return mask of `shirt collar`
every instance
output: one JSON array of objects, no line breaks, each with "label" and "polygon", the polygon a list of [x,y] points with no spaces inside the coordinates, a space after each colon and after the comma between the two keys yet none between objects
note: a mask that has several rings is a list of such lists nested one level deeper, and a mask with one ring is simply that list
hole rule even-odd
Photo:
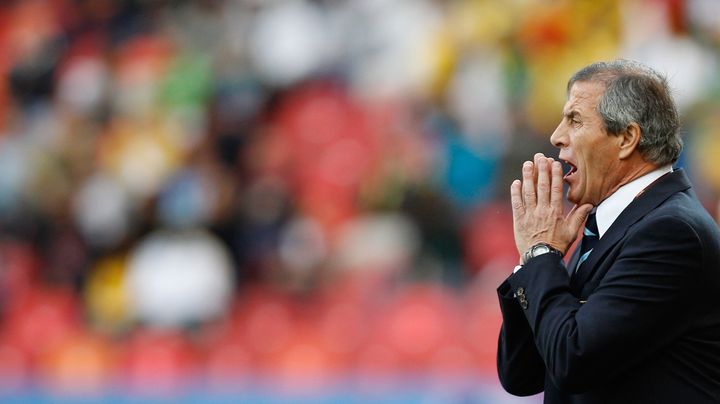
[{"label": "shirt collar", "polygon": [[672,165],[667,165],[650,172],[622,186],[615,192],[599,204],[596,209],[596,219],[599,233],[599,237],[602,237],[612,224],[622,212],[642,191],[659,178],[668,173],[673,172]]}]

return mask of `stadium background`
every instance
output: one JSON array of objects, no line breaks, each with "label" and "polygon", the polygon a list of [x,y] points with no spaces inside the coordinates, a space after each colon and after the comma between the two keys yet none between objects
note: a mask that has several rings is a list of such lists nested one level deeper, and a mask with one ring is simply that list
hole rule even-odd
[{"label": "stadium background", "polygon": [[683,116],[686,149],[679,164],[687,169],[706,208],[718,218],[720,135],[720,3],[712,0],[630,0],[626,1],[474,0],[227,0],[15,0],[0,3],[0,400],[11,402],[137,402],[537,402],[539,398],[515,399],[501,391],[495,373],[495,347],[500,321],[494,289],[517,262],[506,190],[522,162],[537,150],[556,155],[547,140],[559,118],[568,76],[591,61],[624,57],[643,61],[668,75]]}]

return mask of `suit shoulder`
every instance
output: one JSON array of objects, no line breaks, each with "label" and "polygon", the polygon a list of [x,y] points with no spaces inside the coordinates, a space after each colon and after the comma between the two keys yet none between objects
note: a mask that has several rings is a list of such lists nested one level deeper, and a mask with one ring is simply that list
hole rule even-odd
[{"label": "suit shoulder", "polygon": [[682,223],[699,233],[707,233],[706,235],[720,238],[720,232],[717,224],[707,211],[692,194],[685,192],[679,192],[670,197],[654,209],[650,211],[643,221],[657,222],[684,227]]},{"label": "suit shoulder", "polygon": [[699,249],[704,257],[705,265],[709,265],[714,268],[720,268],[720,230],[717,224],[707,211],[691,193],[680,192],[673,195],[649,213],[634,226],[634,232],[640,236],[646,238],[662,237],[671,240],[683,239],[688,240],[692,239]]}]

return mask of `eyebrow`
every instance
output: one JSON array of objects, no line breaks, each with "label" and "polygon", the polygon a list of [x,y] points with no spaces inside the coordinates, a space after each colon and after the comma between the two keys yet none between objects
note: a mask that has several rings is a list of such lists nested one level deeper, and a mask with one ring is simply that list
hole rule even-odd
[{"label": "eyebrow", "polygon": [[576,110],[572,110],[568,112],[563,112],[563,116],[569,119],[571,119],[575,117],[579,117],[580,115],[580,113]]}]

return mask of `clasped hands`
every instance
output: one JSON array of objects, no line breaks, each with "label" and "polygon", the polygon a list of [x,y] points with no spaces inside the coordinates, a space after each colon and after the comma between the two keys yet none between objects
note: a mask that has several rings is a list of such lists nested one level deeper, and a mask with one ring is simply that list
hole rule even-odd
[{"label": "clasped hands", "polygon": [[565,254],[577,237],[579,231],[593,207],[591,204],[576,205],[565,215],[563,204],[563,175],[561,163],[538,152],[534,157],[534,161],[525,161],[522,168],[522,180],[515,180],[511,185],[511,201],[513,217],[515,241],[520,257],[531,247],[539,243],[546,243]]}]

